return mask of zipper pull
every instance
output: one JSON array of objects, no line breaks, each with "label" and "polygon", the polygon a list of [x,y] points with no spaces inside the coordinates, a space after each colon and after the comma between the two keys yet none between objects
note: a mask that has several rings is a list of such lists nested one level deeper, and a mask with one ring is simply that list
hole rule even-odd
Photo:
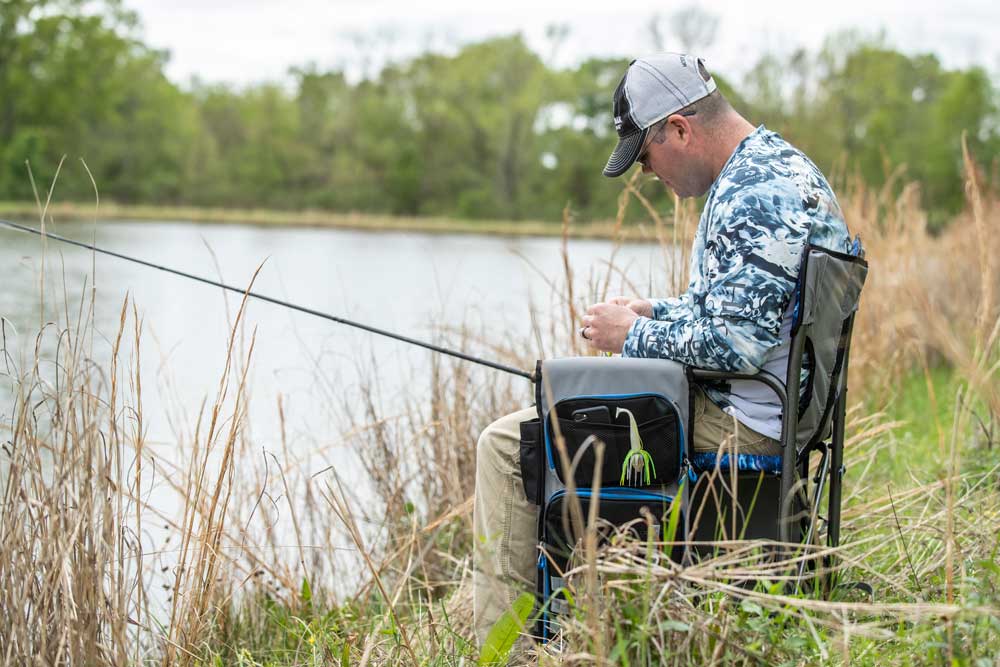
[{"label": "zipper pull", "polygon": [[[537,569],[544,570],[546,565],[546,557],[544,551],[540,551],[537,561]],[[541,545],[538,546],[541,547]]]},{"label": "zipper pull", "polygon": [[687,456],[684,456],[683,460],[682,465],[686,470],[686,474],[689,480],[693,483],[697,481],[698,477],[693,468]]}]

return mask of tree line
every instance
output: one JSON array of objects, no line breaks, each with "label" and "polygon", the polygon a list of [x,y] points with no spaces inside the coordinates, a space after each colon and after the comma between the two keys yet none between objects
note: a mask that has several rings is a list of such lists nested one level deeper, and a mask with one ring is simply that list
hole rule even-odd
[{"label": "tree line", "polygon": [[[490,219],[559,219],[567,203],[577,220],[613,218],[621,182],[602,177],[601,169],[616,140],[610,117],[610,95],[627,65],[624,59],[590,58],[571,68],[552,68],[516,34],[468,44],[453,54],[425,53],[354,81],[343,71],[307,66],[291,70],[289,81],[240,87],[194,82],[181,87],[163,73],[169,55],[143,44],[136,17],[115,0],[6,0],[0,4],[0,200],[28,200],[34,197],[24,162],[37,174],[52,175],[62,155],[84,158],[104,198],[126,203],[327,210]],[[718,83],[737,109],[750,120],[780,132],[835,178],[858,177],[873,188],[914,179],[920,183],[924,205],[942,220],[962,205],[961,138],[963,131],[986,173],[993,173],[1000,140],[997,87],[983,68],[947,69],[934,54],[903,54],[881,39],[842,32],[815,51],[763,56],[740,81],[714,71]],[[62,201],[92,197],[88,178],[61,180],[57,194]],[[669,194],[657,187],[647,189],[655,204],[669,207]]]}]

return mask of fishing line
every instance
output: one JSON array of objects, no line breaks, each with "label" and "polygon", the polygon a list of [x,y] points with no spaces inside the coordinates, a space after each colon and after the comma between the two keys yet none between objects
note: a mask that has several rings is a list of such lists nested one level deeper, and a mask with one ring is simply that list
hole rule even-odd
[{"label": "fishing line", "polygon": [[165,266],[97,247],[92,245],[26,226],[0,219],[0,224],[16,230],[37,235],[151,268],[159,270],[263,301],[386,337],[478,364],[535,381],[534,374],[517,368],[496,362],[479,358],[468,354],[365,324],[229,285]]}]

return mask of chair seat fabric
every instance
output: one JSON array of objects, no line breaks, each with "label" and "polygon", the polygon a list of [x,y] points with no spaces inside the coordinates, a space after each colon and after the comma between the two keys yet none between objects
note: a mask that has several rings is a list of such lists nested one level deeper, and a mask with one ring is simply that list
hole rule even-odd
[{"label": "chair seat fabric", "polygon": [[[780,474],[782,465],[782,456],[777,456],[746,454],[736,454],[736,470],[747,471],[761,471],[771,474]],[[690,462],[695,472],[703,472],[713,470],[717,464],[720,470],[729,471],[731,464],[731,455],[727,453],[720,457],[714,452],[696,452]]]}]

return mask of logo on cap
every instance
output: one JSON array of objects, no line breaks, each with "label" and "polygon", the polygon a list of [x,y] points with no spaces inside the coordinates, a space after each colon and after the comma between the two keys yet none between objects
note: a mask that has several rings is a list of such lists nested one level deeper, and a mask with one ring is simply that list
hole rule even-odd
[{"label": "logo on cap", "polygon": [[615,116],[614,118],[614,122],[616,130],[617,131],[621,129],[623,121],[622,120],[621,116]]}]

